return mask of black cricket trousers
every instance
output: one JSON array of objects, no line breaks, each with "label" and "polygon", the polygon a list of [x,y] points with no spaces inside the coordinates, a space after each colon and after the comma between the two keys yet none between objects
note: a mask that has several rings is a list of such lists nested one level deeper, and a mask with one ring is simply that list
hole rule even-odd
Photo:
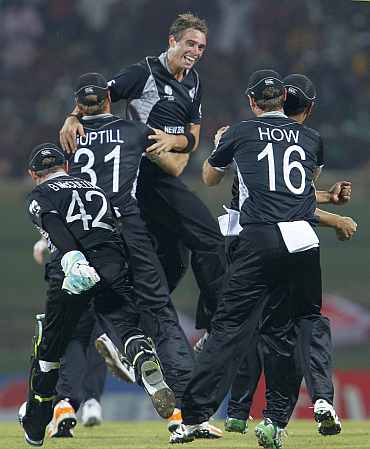
[{"label": "black cricket trousers", "polygon": [[[186,248],[190,253],[190,261],[193,272],[200,291],[196,320],[196,328],[203,329],[209,329],[211,320],[217,307],[217,303],[222,294],[223,283],[226,266],[225,262],[224,241],[219,231],[217,223],[208,209],[198,197],[178,178],[167,174],[144,157],[140,167],[137,189],[138,204],[143,218],[156,239],[160,242],[160,247],[167,246],[165,257],[179,264],[178,268],[174,270],[172,265],[166,265],[171,288],[175,287],[183,274],[187,266],[187,255]],[[167,232],[171,237],[171,249],[168,248]],[[174,244],[174,239],[180,241],[179,245]]]},{"label": "black cricket trousers", "polygon": [[[287,383],[287,374],[292,371],[294,349],[296,344],[295,321],[296,311],[291,308],[294,290],[299,287],[303,277],[310,274],[303,271],[310,267],[319,267],[319,250],[315,248],[302,253],[290,254],[286,248],[277,225],[259,225],[248,226],[241,232],[230,269],[229,278],[222,299],[212,323],[211,334],[199,358],[192,378],[184,394],[182,413],[185,424],[195,424],[208,420],[217,409],[231,386],[239,367],[252,343],[254,334],[260,328],[267,337],[267,344],[274,349],[276,356],[270,358],[265,370],[267,389],[266,394],[267,406],[264,415],[280,425],[285,425],[290,403],[290,387]],[[313,278],[310,290],[301,300],[302,310],[311,308],[311,303],[318,301],[313,297],[321,288]]]}]

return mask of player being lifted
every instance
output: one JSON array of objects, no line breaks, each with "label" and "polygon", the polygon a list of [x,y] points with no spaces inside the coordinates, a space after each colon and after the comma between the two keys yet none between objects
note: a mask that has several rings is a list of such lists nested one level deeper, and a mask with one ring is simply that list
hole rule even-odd
[{"label": "player being lifted", "polygon": [[[159,414],[164,417],[170,416],[175,406],[174,394],[164,381],[159,362],[153,344],[138,326],[139,317],[135,308],[128,273],[127,259],[123,242],[115,228],[109,200],[101,189],[90,182],[67,175],[67,164],[62,150],[49,142],[35,147],[29,157],[29,173],[36,186],[27,198],[27,207],[31,220],[48,242],[53,257],[45,270],[49,286],[47,296],[45,319],[42,326],[40,322],[30,371],[28,400],[20,409],[19,415],[27,443],[38,447],[43,444],[45,429],[52,416],[52,406],[60,361],[71,338],[81,315],[88,307],[92,298],[99,330],[97,345],[103,352],[110,349],[111,342],[106,333],[113,324],[123,346],[124,360],[119,361],[123,378],[131,382],[135,380],[145,388]],[[73,427],[75,423],[72,417],[65,425]]]},{"label": "player being lifted", "polygon": [[[168,48],[159,57],[148,57],[126,68],[110,80],[109,85],[112,102],[127,100],[127,112],[130,118],[146,124],[157,130],[151,138],[150,152],[142,159],[137,187],[137,194],[140,211],[160,249],[164,250],[161,258],[164,262],[166,278],[171,289],[175,288],[187,267],[190,253],[191,266],[200,291],[196,320],[196,327],[200,329],[208,329],[223,287],[223,277],[225,270],[224,243],[212,214],[194,193],[178,178],[187,164],[191,153],[198,147],[201,124],[201,109],[202,87],[200,78],[194,66],[202,57],[206,48],[208,31],[206,22],[193,14],[189,13],[179,15],[170,26],[168,40]],[[61,131],[61,144],[66,151],[76,151],[76,133],[84,135],[83,126],[76,117],[68,117]],[[176,413],[169,423],[169,430],[181,421],[181,413]],[[78,116],[78,109],[73,112]]]}]

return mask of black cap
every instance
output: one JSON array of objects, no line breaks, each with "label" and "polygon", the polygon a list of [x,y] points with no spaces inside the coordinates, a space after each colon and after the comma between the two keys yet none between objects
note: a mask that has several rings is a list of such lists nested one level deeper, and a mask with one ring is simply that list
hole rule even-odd
[{"label": "black cap", "polygon": [[63,165],[66,159],[62,149],[61,149],[56,145],[52,143],[42,143],[34,148],[29,156],[28,167],[30,169],[33,171],[39,171],[53,167]]},{"label": "black cap", "polygon": [[[99,103],[107,97],[108,91],[108,85],[107,81],[104,76],[99,73],[87,73],[80,76],[75,91],[75,96],[78,102],[82,104],[87,106],[91,106]],[[96,100],[91,100],[91,98],[88,99],[89,96],[97,96]]]},{"label": "black cap", "polygon": [[283,82],[287,90],[287,97],[284,106],[284,111],[288,114],[300,111],[312,103],[317,98],[316,93],[316,89],[313,83],[307,76],[299,74],[291,74],[284,78]]},{"label": "black cap", "polygon": [[[244,94],[251,96],[257,100],[265,99],[269,99],[278,97],[284,93],[284,86],[281,75],[277,72],[273,70],[260,70],[253,73],[250,77],[248,81],[248,86]],[[263,94],[263,91],[268,87],[273,87],[277,88],[276,93],[273,97],[266,98]]]}]

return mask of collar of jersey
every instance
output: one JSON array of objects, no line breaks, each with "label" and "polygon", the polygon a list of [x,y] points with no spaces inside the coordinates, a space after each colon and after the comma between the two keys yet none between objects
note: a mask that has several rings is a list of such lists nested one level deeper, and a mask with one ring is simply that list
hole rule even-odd
[{"label": "collar of jersey", "polygon": [[83,116],[82,119],[85,120],[93,120],[99,118],[113,117],[112,116],[112,114],[108,113],[104,113],[95,115],[87,116]]},{"label": "collar of jersey", "polygon": [[40,183],[41,184],[51,180],[52,179],[63,176],[67,176],[67,173],[63,171],[62,173],[61,171],[59,172],[50,174],[49,176]]},{"label": "collar of jersey", "polygon": [[[172,73],[168,64],[167,52],[160,53],[159,60],[164,68],[173,76],[173,73]],[[187,75],[188,75],[189,71],[190,70],[185,70],[185,74],[183,78],[184,80]]]},{"label": "collar of jersey", "polygon": [[258,118],[263,117],[281,117],[288,118],[288,116],[283,113],[279,111],[268,111],[270,112],[266,112],[258,116]]}]

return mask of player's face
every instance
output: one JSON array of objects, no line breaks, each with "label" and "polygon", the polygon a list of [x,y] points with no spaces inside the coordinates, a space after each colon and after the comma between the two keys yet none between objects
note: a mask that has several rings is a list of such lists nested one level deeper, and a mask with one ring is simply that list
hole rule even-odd
[{"label": "player's face", "polygon": [[187,70],[191,69],[202,56],[206,47],[206,38],[205,34],[198,30],[192,29],[187,29],[177,42],[174,36],[170,36],[169,41],[170,51],[168,52],[168,56],[172,65],[177,69]]}]

